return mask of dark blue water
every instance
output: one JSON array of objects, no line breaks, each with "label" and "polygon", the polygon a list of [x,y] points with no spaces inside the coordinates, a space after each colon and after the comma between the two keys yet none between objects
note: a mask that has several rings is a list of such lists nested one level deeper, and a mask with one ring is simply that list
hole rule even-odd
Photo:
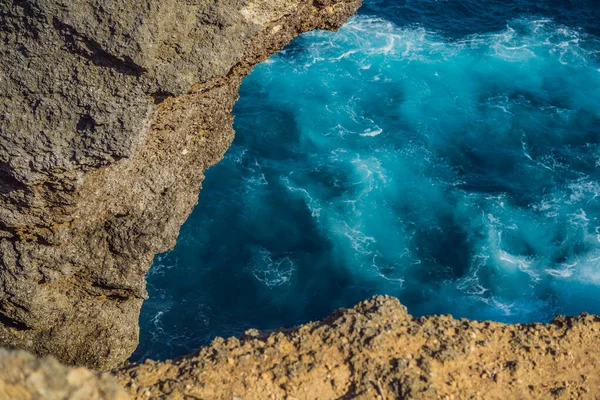
[{"label": "dark blue water", "polygon": [[387,293],[399,297],[412,314],[450,313],[455,316],[512,322],[547,321],[557,313],[600,312],[600,15],[597,1],[407,1],[371,0],[338,33],[316,32],[301,36],[281,53],[255,68],[244,82],[235,111],[236,140],[221,163],[208,171],[198,206],[183,227],[175,250],[158,256],[148,276],[150,299],[143,304],[141,344],[133,359],[172,357],[192,351],[217,336],[239,335],[248,328],[270,329],[322,318],[336,308],[350,306],[371,295]]}]

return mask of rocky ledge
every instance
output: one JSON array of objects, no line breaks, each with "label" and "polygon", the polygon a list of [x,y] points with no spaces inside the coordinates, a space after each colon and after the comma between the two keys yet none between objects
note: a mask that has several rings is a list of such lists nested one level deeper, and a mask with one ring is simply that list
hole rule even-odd
[{"label": "rocky ledge", "polygon": [[[338,311],[323,321],[271,332],[248,331],[242,338],[217,339],[194,354],[175,360],[130,365],[113,371],[115,377],[134,399],[221,399],[225,400],[312,399],[492,399],[597,399],[600,389],[600,317],[583,314],[577,317],[559,317],[547,324],[508,325],[494,322],[478,322],[444,316],[412,318],[396,298],[381,296],[364,301],[351,309]],[[106,399],[121,399],[122,393],[114,389],[114,381],[105,375],[97,375],[52,365],[52,371],[45,369],[36,375],[40,364],[49,363],[20,355],[17,362],[6,363],[5,353],[0,351],[0,393],[34,393],[31,397],[6,397],[11,399],[48,398],[64,398],[36,396],[43,388],[61,388],[59,384],[47,382],[70,382],[66,387],[73,393],[81,393],[81,382],[89,382],[89,393],[103,393]]]},{"label": "rocky ledge", "polygon": [[196,203],[205,169],[219,161],[233,139],[231,110],[241,81],[253,66],[283,47],[299,33],[317,28],[336,29],[356,11],[361,0],[3,0],[0,4],[0,222],[0,346],[25,349],[39,355],[51,354],[66,363],[106,369],[122,363],[138,344],[138,315],[146,294],[144,277],[155,254],[173,247],[180,228]]},{"label": "rocky ledge", "polygon": [[362,302],[351,309],[338,311],[323,321],[311,323],[296,328],[264,333],[253,330],[246,332],[243,338],[218,339],[195,354],[175,360],[131,365],[115,372],[119,380],[135,399],[241,399],[245,400],[288,399],[461,399],[598,398],[600,386],[600,317],[583,314],[577,317],[559,317],[547,324],[510,325],[493,322],[479,322],[443,316],[413,318],[395,297],[380,296]]}]

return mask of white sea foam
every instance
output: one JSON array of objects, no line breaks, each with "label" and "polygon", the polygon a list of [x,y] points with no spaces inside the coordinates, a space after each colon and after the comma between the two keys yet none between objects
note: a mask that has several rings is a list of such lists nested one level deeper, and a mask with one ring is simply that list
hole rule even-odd
[{"label": "white sea foam", "polygon": [[[398,288],[402,288],[405,281],[404,278],[393,277],[389,276],[391,272],[392,273],[397,273],[401,270],[401,265],[395,262],[391,267],[388,265],[384,265],[388,263],[382,255],[375,253],[377,254],[373,254],[371,261],[371,266],[375,272],[377,276],[381,278],[398,286]],[[377,260],[381,258],[381,261]],[[384,273],[384,267],[386,271]],[[383,262],[384,266],[381,265]]]},{"label": "white sea foam", "polygon": [[158,337],[159,334],[164,333],[164,330],[162,322],[162,318],[164,315],[165,311],[169,311],[169,310],[168,306],[165,310],[158,311],[151,320],[152,325],[153,324],[154,328],[152,332],[152,333],[154,337]]},{"label": "white sea foam", "polygon": [[[478,254],[473,257],[471,264],[472,266],[469,275],[457,281],[457,288],[462,291],[470,295],[477,296],[483,295],[490,290],[484,287],[480,282],[479,275],[481,269],[486,268],[489,257],[489,255],[483,254]],[[483,251],[487,250],[484,246]]]},{"label": "white sea foam", "polygon": [[363,233],[358,227],[352,227],[345,221],[341,224],[339,233],[346,237],[350,242],[351,248],[357,253],[362,255],[373,254],[373,250],[371,248],[372,245],[376,243],[376,239]]},{"label": "white sea foam", "polygon": [[[489,214],[487,216],[489,223],[483,223],[488,226],[488,242],[490,246],[490,250],[494,257],[495,263],[498,267],[503,268],[507,271],[513,271],[518,270],[528,275],[534,283],[540,280],[540,277],[536,270],[534,263],[535,261],[535,257],[512,254],[502,248],[502,229],[504,226],[499,219]],[[518,229],[515,225],[514,229]]]},{"label": "white sea foam", "polygon": [[234,163],[239,164],[241,164],[248,150],[245,148],[239,148],[238,146],[232,145],[229,150],[225,155],[225,159],[231,159]]},{"label": "white sea foam", "polygon": [[167,257],[169,253],[164,253],[162,254],[158,254],[155,258],[153,266],[147,273],[147,277],[162,276],[166,274],[170,270],[177,267],[178,263],[178,257],[171,257],[167,262]]},{"label": "white sea foam", "polygon": [[543,270],[548,274],[556,278],[568,278],[572,276],[575,268],[579,263],[577,261],[572,263],[564,263],[560,265],[556,268],[548,268]]},{"label": "white sea foam", "polygon": [[280,286],[289,282],[296,268],[294,263],[288,256],[282,257],[276,257],[266,249],[262,248],[258,248],[258,258],[250,268],[253,276],[267,287],[275,287]]},{"label": "white sea foam", "polygon": [[596,248],[583,257],[579,257],[577,261],[577,265],[573,272],[573,278],[575,278],[583,284],[590,285],[600,286],[600,248]]},{"label": "white sea foam", "polygon": [[503,315],[509,316],[513,314],[513,310],[515,307],[515,303],[507,303],[497,299],[494,295],[490,297],[477,297],[478,300],[501,311]]},{"label": "white sea foam", "polygon": [[[509,23],[503,32],[488,34],[477,34],[452,42],[445,40],[434,32],[428,31],[420,26],[399,27],[384,19],[365,16],[355,16],[342,28],[341,33],[346,39],[343,46],[324,33],[312,33],[308,35],[322,39],[322,41],[312,45],[311,50],[315,55],[313,60],[326,61],[354,58],[359,64],[358,68],[372,68],[372,63],[363,64],[366,56],[384,55],[394,60],[418,61],[425,63],[443,61],[459,54],[467,49],[489,48],[493,56],[509,62],[527,62],[527,60],[548,54],[556,54],[558,62],[565,64],[576,62],[585,64],[593,51],[587,50],[581,45],[582,33],[574,29],[559,25],[548,19],[520,18]],[[340,50],[337,55],[324,56],[333,50]],[[517,31],[513,26],[526,27]],[[348,49],[349,42],[353,44],[352,48]],[[358,53],[361,57],[351,57]]]},{"label": "white sea foam", "polygon": [[373,137],[377,136],[383,132],[384,131],[380,128],[372,130],[366,129],[365,132],[360,134],[360,136],[367,137]]},{"label": "white sea foam", "polygon": [[269,183],[263,170],[259,162],[255,158],[254,162],[248,164],[246,168],[247,174],[243,177],[245,192],[248,193],[257,189],[262,186],[267,186]]},{"label": "white sea foam", "polygon": [[318,201],[312,196],[310,194],[306,189],[292,186],[290,182],[290,176],[286,177],[283,177],[282,180],[289,191],[293,193],[300,193],[304,197],[307,206],[311,212],[312,217],[318,220],[320,216],[321,212],[321,207]]},{"label": "white sea foam", "polygon": [[584,201],[588,203],[594,200],[600,196],[600,182],[593,180],[589,180],[589,177],[582,177],[576,181],[568,184],[568,188],[571,192],[568,202],[569,204],[573,204]]}]

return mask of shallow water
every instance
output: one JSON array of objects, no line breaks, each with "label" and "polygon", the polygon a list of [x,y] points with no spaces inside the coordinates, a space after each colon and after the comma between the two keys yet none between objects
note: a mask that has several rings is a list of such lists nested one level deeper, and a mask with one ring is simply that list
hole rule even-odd
[{"label": "shallow water", "polygon": [[371,0],[338,33],[316,32],[303,35],[279,54],[255,68],[242,84],[241,97],[234,110],[237,138],[222,162],[208,171],[197,207],[183,227],[175,250],[158,256],[147,278],[150,297],[142,306],[140,346],[132,359],[173,357],[193,351],[216,336],[238,335],[248,328],[270,329],[322,318],[338,307],[348,307],[373,294],[397,295],[413,315],[449,313],[455,316],[511,322],[546,321],[558,313],[600,312],[600,23],[600,15],[592,1],[551,2],[515,1],[407,1]]}]

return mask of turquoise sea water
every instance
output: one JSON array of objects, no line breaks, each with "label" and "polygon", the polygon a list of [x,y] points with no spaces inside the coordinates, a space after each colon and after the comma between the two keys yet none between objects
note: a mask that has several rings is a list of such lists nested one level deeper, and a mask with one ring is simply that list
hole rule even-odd
[{"label": "turquoise sea water", "polygon": [[455,316],[512,322],[547,321],[557,313],[600,312],[600,22],[599,6],[592,1],[378,1],[370,1],[338,33],[316,32],[303,35],[279,54],[257,67],[244,81],[235,111],[236,140],[221,163],[208,171],[198,206],[183,227],[175,250],[158,256],[148,276],[149,298],[142,307],[141,341],[133,359],[173,357],[193,351],[216,336],[238,335],[248,328],[271,329],[322,318],[338,307],[348,307],[373,294],[397,295],[413,315],[449,313]]}]

